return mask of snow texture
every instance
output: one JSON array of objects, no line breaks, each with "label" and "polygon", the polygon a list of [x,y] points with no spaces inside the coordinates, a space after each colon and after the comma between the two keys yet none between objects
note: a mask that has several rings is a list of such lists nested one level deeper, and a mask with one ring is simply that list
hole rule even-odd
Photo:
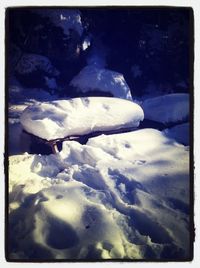
[{"label": "snow texture", "polygon": [[33,11],[43,17],[46,17],[50,19],[50,20],[55,26],[60,27],[63,29],[64,34],[68,35],[70,34],[69,30],[71,29],[76,31],[81,36],[83,32],[83,28],[81,20],[81,16],[80,11],[71,9],[42,9],[38,10]]},{"label": "snow texture", "polygon": [[90,139],[86,145],[82,145],[74,141],[65,141],[61,152],[56,155],[32,155],[26,154],[9,157],[9,205],[10,259],[33,259],[37,260],[46,259],[84,260],[115,259],[174,259],[174,260],[187,258],[190,244],[189,239],[189,154],[188,147],[179,144],[168,138],[161,132],[154,129],[144,129],[127,133],[107,136],[103,135]]},{"label": "snow texture", "polygon": [[181,94],[175,93],[177,94],[170,94],[157,97],[153,98],[147,99],[141,105],[144,111],[145,119],[148,119],[163,123],[175,123],[184,121],[188,120],[189,116],[189,94],[179,93]]},{"label": "snow texture", "polygon": [[47,140],[51,140],[76,135],[82,135],[97,131],[105,131],[131,127],[137,127],[144,116],[142,108],[138,105],[129,101],[116,98],[98,97],[90,97],[86,98],[76,98],[68,100],[62,100],[43,103],[40,103],[27,107],[21,116],[20,120],[23,127],[26,131],[39,137]]},{"label": "snow texture", "polygon": [[98,67],[93,64],[94,65],[89,65],[83,68],[78,75],[74,77],[70,83],[71,86],[75,87],[78,91],[85,92],[97,90],[110,93],[115,97],[131,100],[132,100],[130,89],[125,80],[123,75],[120,73],[116,72],[103,68]]}]

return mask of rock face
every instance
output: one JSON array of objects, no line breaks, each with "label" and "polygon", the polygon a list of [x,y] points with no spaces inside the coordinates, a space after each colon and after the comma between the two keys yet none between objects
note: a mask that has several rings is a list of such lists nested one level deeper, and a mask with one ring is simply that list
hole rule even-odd
[{"label": "rock face", "polygon": [[105,131],[130,127],[137,127],[144,116],[142,108],[138,104],[128,101],[116,98],[96,97],[90,97],[88,98],[76,98],[68,100],[63,100],[40,103],[27,107],[22,114],[20,120],[23,127],[27,132],[46,140],[60,139],[68,136],[77,135],[82,135],[97,131]]}]

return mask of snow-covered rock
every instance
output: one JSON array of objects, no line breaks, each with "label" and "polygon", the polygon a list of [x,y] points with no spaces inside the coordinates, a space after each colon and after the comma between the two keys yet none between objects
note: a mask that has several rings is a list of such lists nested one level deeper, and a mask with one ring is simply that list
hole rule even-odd
[{"label": "snow-covered rock", "polygon": [[138,105],[130,101],[115,98],[99,97],[89,97],[87,98],[76,98],[68,100],[63,100],[40,103],[27,107],[22,114],[20,120],[23,127],[26,131],[39,137],[48,140],[56,139],[74,135],[82,135],[97,131],[106,131],[131,127],[137,127],[144,116],[142,108]]},{"label": "snow-covered rock", "polygon": [[74,77],[70,83],[70,85],[74,87],[79,91],[84,92],[93,91],[97,90],[110,93],[115,97],[131,100],[132,100],[130,89],[125,80],[123,75],[120,73],[103,68],[101,68],[93,64],[87,66],[82,69],[78,75]]},{"label": "snow-covered rock", "polygon": [[152,129],[143,129],[127,133],[107,136],[103,135],[89,140],[85,146],[73,141],[65,141],[61,152],[56,155],[31,155],[27,154],[9,157],[9,238],[9,255],[11,259],[33,259],[37,260],[46,259],[54,260],[59,259],[67,260],[74,259],[92,259],[96,260],[103,259],[160,259],[180,260],[188,258],[190,245],[189,196],[189,153],[188,148],[175,142],[167,137],[162,132]]},{"label": "snow-covered rock", "polygon": [[35,71],[42,71],[50,75],[55,76],[59,75],[59,71],[53,66],[48,58],[44,56],[36,54],[24,53],[17,64],[15,68],[15,69],[18,73],[22,75],[25,74],[29,74]]},{"label": "snow-covered rock", "polygon": [[144,111],[145,119],[148,119],[163,123],[171,123],[182,122],[188,120],[189,116],[189,94],[179,93],[176,94],[170,94],[157,97],[154,98],[146,99],[141,105]]}]

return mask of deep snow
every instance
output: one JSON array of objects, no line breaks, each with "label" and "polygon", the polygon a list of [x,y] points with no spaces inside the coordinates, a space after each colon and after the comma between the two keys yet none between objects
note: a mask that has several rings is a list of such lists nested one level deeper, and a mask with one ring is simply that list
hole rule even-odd
[{"label": "deep snow", "polygon": [[189,242],[189,164],[188,160],[189,154],[188,147],[181,145],[166,137],[162,132],[152,129],[145,129],[127,133],[107,136],[103,135],[90,139],[85,146],[73,141],[64,141],[62,151],[56,155],[31,155],[26,153],[22,155],[10,156],[9,164],[10,254],[10,258],[15,259],[110,259],[121,259],[126,258],[137,259],[184,258],[188,256]]},{"label": "deep snow", "polygon": [[[40,120],[43,113],[50,118],[53,114],[48,111],[54,108],[59,120],[63,118],[60,114],[62,103],[66,112],[66,104],[74,105],[74,110],[70,108],[71,113],[77,111],[77,116],[83,118],[87,113],[94,119],[96,115],[100,123],[108,123],[116,127],[116,122],[122,122],[123,115],[130,123],[133,116],[137,126],[144,115],[139,105],[123,99],[92,97],[92,102],[88,103],[91,98],[76,99],[68,101],[64,100],[52,101],[57,96],[51,96],[40,90],[36,99],[30,97],[32,93],[14,82],[11,91],[15,97],[15,104],[10,103],[9,110],[9,254],[10,259],[30,259],[37,260],[46,259],[50,260],[61,259],[98,259],[184,259],[189,256],[190,236],[189,205],[189,147],[186,142],[189,124],[178,125],[172,128],[161,131],[149,128],[113,135],[102,135],[89,139],[86,144],[81,144],[75,141],[65,141],[62,145],[62,149],[59,153],[47,155],[22,153],[28,151],[32,142],[30,136],[23,132],[20,122],[20,117],[28,112]],[[106,116],[100,116],[98,109],[102,112],[105,105],[103,100],[110,100],[109,106],[112,119],[105,120]],[[30,132],[40,135],[39,130],[36,126]],[[87,120],[85,125],[91,129],[91,121]],[[75,127],[75,120],[71,120],[71,126]],[[51,98],[51,102],[43,102]],[[39,114],[34,112],[36,107]],[[49,133],[51,138],[54,132]],[[87,103],[80,102],[85,99]],[[18,104],[16,96],[19,96]]]},{"label": "deep snow", "polygon": [[[7,10],[9,38],[8,63],[9,106],[8,131],[8,183],[9,189],[8,198],[9,204],[7,254],[9,260],[37,260],[96,260],[104,259],[133,260],[180,260],[191,259],[191,229],[190,162],[189,131],[191,127],[189,119],[189,96],[188,92],[190,87],[189,65],[189,25],[192,25],[192,12],[187,10],[171,12],[151,9],[146,10],[130,10],[60,9],[26,9]],[[23,128],[30,133],[45,139],[63,138],[67,135],[80,135],[99,130],[99,136],[93,137],[86,135],[88,139],[59,142],[59,151],[54,154],[44,148],[44,141],[24,132]],[[92,95],[115,96],[107,103],[106,98],[82,98],[70,101],[68,96],[90,96]],[[120,128],[121,134],[105,134],[105,130]],[[124,127],[135,127],[126,134]]]}]

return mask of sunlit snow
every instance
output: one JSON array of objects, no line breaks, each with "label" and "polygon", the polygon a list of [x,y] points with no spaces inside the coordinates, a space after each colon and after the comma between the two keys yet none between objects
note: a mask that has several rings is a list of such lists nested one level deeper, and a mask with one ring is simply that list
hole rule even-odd
[{"label": "sunlit snow", "polygon": [[138,260],[147,261],[184,261],[192,259],[192,185],[191,123],[190,91],[192,79],[189,71],[191,67],[189,38],[193,15],[190,9],[165,12],[160,9],[136,10],[127,9],[65,8],[27,8],[11,8],[6,11],[8,51],[7,60],[8,64],[6,96],[8,103],[6,129],[5,172],[8,189],[7,196],[7,223],[6,257],[8,261],[81,261],[117,260],[122,261]]},{"label": "sunlit snow", "polygon": [[[68,100],[63,100],[39,103],[28,107],[26,109],[22,114],[20,120],[23,127],[26,131],[46,140],[51,140],[74,135],[81,135],[96,131],[106,131],[116,129],[131,127],[137,127],[144,116],[142,108],[138,104],[117,98],[99,97],[89,97],[87,98],[76,98]],[[123,110],[119,108],[123,106]]]},{"label": "sunlit snow", "polygon": [[109,92],[115,97],[122,98],[130,100],[132,100],[130,89],[124,78],[123,74],[106,69],[98,67],[93,64],[94,65],[88,65],[82,69],[78,75],[73,78],[70,84],[76,88],[77,88],[77,91],[84,92],[93,91],[97,90],[105,92]]},{"label": "sunlit snow", "polygon": [[104,135],[90,139],[86,145],[68,141],[64,142],[62,151],[56,155],[25,155],[10,156],[9,165],[10,239],[11,247],[10,254],[11,258],[84,259],[113,259],[129,258],[133,259],[156,258],[164,258],[166,254],[173,258],[173,254],[183,257],[187,257],[189,245],[189,223],[188,219],[189,199],[189,168],[188,161],[189,153],[187,148],[166,137],[162,132],[152,129],[144,129],[128,133],[108,136]]}]

